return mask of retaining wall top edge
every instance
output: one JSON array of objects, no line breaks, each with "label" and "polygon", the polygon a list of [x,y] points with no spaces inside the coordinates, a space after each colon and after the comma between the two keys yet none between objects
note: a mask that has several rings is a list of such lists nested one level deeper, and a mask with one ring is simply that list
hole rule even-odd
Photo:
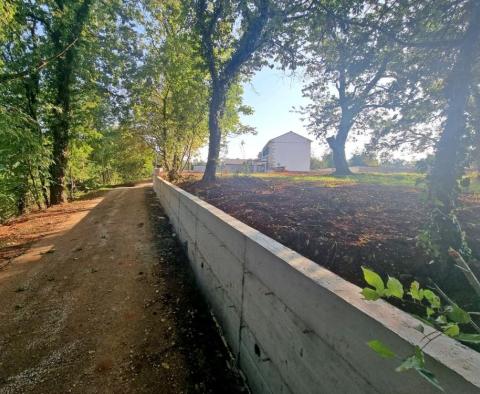
[{"label": "retaining wall top edge", "polygon": [[[412,345],[418,344],[425,335],[416,329],[421,322],[408,314],[383,300],[373,301],[367,301],[362,298],[359,287],[347,281],[336,274],[274,240],[266,235],[229,215],[225,212],[160,177],[157,177],[163,182],[182,195],[196,202],[213,215],[232,226],[238,231],[245,235],[248,241],[255,243],[265,250],[274,255],[282,262],[291,267],[293,271],[327,290],[378,322]],[[480,388],[480,354],[445,335],[441,335],[423,349],[426,354],[455,372],[467,381]],[[425,326],[425,333],[434,332],[432,328]]]}]

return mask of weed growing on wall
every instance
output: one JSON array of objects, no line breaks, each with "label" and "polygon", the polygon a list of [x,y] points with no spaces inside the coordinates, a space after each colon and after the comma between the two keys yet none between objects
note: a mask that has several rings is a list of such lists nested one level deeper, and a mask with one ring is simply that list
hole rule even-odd
[{"label": "weed growing on wall", "polygon": [[396,369],[397,373],[409,370],[414,370],[433,385],[443,391],[442,387],[433,373],[427,369],[423,350],[429,343],[437,338],[442,333],[470,346],[480,345],[480,328],[471,317],[479,312],[467,312],[450,299],[439,287],[434,284],[435,290],[424,288],[416,281],[412,282],[407,290],[398,279],[390,276],[386,282],[377,273],[367,268],[362,267],[364,278],[368,286],[362,289],[362,294],[366,300],[375,301],[381,298],[388,299],[396,299],[406,304],[410,304],[411,309],[415,311],[414,316],[420,320],[416,329],[422,333],[426,330],[424,324],[437,330],[424,335],[425,342],[422,346],[416,345],[412,354],[403,359],[386,345],[378,340],[372,340],[367,343],[370,348],[383,358],[397,358],[402,362]]}]

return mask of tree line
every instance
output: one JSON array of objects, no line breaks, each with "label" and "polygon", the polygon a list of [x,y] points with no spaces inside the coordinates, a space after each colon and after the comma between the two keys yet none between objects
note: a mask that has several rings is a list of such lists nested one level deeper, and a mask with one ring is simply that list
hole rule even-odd
[{"label": "tree line", "polygon": [[5,0],[0,7],[0,217],[23,212],[29,203],[42,207],[64,202],[67,194],[90,185],[119,182],[148,175],[154,162],[166,169],[171,179],[177,178],[201,146],[208,143],[208,156],[203,182],[214,182],[221,148],[228,135],[256,132],[240,122],[240,115],[253,113],[242,101],[242,85],[263,67],[278,67],[288,72],[297,71],[304,75],[303,94],[310,102],[298,110],[312,134],[330,146],[337,175],[350,174],[345,152],[346,143],[360,134],[368,134],[370,152],[390,152],[403,149],[413,152],[433,152],[435,156],[428,179],[433,225],[446,230],[438,237],[467,255],[469,251],[454,214],[462,172],[479,158],[480,80],[480,2],[473,0],[387,0],[382,2],[353,0],[140,0]]}]

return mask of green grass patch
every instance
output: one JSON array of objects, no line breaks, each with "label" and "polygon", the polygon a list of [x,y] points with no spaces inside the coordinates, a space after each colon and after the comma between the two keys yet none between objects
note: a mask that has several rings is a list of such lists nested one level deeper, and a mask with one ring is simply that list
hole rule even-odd
[{"label": "green grass patch", "polygon": [[[415,173],[360,173],[347,176],[339,176],[319,174],[270,173],[232,174],[225,174],[221,177],[227,177],[246,176],[268,180],[276,180],[295,183],[311,183],[323,187],[333,187],[362,184],[380,185],[389,186],[397,186],[422,189],[426,189],[425,174]],[[463,192],[476,193],[480,193],[480,172],[470,172],[466,177],[470,178],[470,186],[461,188]]]},{"label": "green grass patch", "polygon": [[296,182],[309,182],[318,184],[325,187],[334,187],[347,185],[364,184],[371,184],[391,186],[418,187],[425,187],[425,183],[423,181],[426,175],[414,173],[397,173],[393,174],[373,173],[362,173],[345,176],[323,175],[302,175],[275,173],[269,174],[252,174],[252,176],[264,179],[275,179]]}]

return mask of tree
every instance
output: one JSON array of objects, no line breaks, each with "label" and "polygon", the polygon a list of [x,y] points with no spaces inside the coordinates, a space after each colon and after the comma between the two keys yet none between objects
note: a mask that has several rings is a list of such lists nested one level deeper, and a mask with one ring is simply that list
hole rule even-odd
[{"label": "tree", "polygon": [[[51,181],[51,175],[62,161],[63,184],[67,178],[70,192],[77,181],[97,181],[96,150],[103,150],[103,145],[114,126],[118,126],[129,113],[131,87],[129,83],[132,70],[136,70],[142,53],[137,46],[142,44],[136,26],[142,22],[141,13],[135,2],[123,1],[112,1],[107,4],[96,2],[82,2],[49,1],[42,3],[13,1],[7,3],[11,12],[7,15],[12,23],[0,30],[0,125],[0,150],[13,153],[4,155],[6,166],[0,165],[0,188],[9,204],[18,208],[8,208],[9,214],[16,213],[33,204],[44,206],[49,204],[49,190],[56,189],[63,196],[64,186],[56,188],[60,183]],[[117,165],[112,175],[114,179],[119,179]],[[114,138],[115,144],[122,144],[123,138]],[[148,156],[145,151],[141,151],[143,156],[143,164]],[[5,16],[4,10],[0,8],[0,19]],[[55,154],[57,161],[52,161]]]},{"label": "tree", "polygon": [[299,63],[305,67],[305,73],[309,81],[303,89],[303,94],[311,100],[311,104],[304,107],[301,112],[307,115],[309,120],[308,129],[318,137],[325,138],[333,153],[333,158],[337,176],[350,174],[345,153],[345,145],[351,132],[365,133],[374,128],[375,124],[393,116],[393,112],[399,104],[399,91],[404,88],[399,80],[400,76],[396,71],[395,63],[398,62],[398,48],[382,34],[368,27],[369,22],[382,17],[386,4],[373,6],[362,1],[344,1],[328,8],[321,3],[310,18],[303,49],[305,53]]},{"label": "tree", "polygon": [[140,84],[134,109],[133,127],[154,150],[169,179],[174,181],[190,161],[192,154],[205,144],[208,136],[207,118],[208,106],[208,87],[207,74],[196,49],[198,42],[191,29],[187,26],[186,15],[181,3],[173,1],[152,5],[152,25],[149,30],[152,40],[144,66],[140,76]]},{"label": "tree", "polygon": [[472,94],[473,70],[480,57],[480,3],[476,1],[470,1],[465,4],[464,12],[466,17],[465,29],[458,46],[455,61],[447,78],[444,91],[447,103],[445,110],[445,120],[442,132],[435,149],[435,159],[429,179],[429,190],[430,198],[435,206],[432,216],[432,227],[438,230],[438,234],[434,235],[437,240],[436,244],[443,256],[450,247],[460,252],[467,260],[470,256],[470,252],[454,212],[457,204],[458,194],[458,181],[464,171],[466,160],[465,140],[467,136],[467,119],[465,115],[468,101]]},{"label": "tree", "polygon": [[[472,0],[450,1],[426,1],[420,2],[411,1],[399,2],[391,2],[392,15],[402,15],[391,25],[377,24],[374,28],[401,46],[409,61],[409,56],[414,56],[415,73],[423,76],[414,80],[418,87],[412,104],[402,107],[400,114],[413,124],[433,123],[435,127],[417,135],[418,129],[407,128],[399,130],[409,141],[415,143],[420,140],[420,146],[433,146],[435,154],[428,179],[428,191],[431,210],[430,224],[421,237],[421,241],[430,251],[438,263],[432,273],[440,280],[450,277],[452,273],[449,254],[449,248],[459,251],[467,262],[471,253],[455,213],[458,201],[459,183],[471,155],[475,150],[474,143],[478,128],[475,122],[475,96],[478,83],[478,62],[480,54],[480,3]],[[418,116],[418,114],[433,113],[433,118]],[[408,72],[408,79],[413,74]]]},{"label": "tree", "polygon": [[271,31],[270,26],[274,19],[274,9],[270,0],[240,1],[222,0],[218,1],[198,0],[194,3],[196,24],[201,37],[201,52],[207,67],[210,77],[210,93],[208,125],[209,129],[209,147],[207,164],[203,178],[203,182],[210,182],[215,180],[222,136],[221,122],[224,112],[228,93],[232,85],[240,81],[239,77],[247,65],[250,71],[261,65],[257,58],[252,62],[254,56],[266,42]]},{"label": "tree", "polygon": [[310,162],[311,162],[310,167],[311,170],[316,170],[330,168],[333,166],[332,156],[330,153],[326,153],[320,158],[313,156],[311,157]]},{"label": "tree", "polygon": [[355,153],[352,157],[349,162],[351,166],[368,166],[375,167],[379,165],[378,159],[375,156],[368,152],[363,151],[359,153]]},{"label": "tree", "polygon": [[37,33],[36,22],[27,20],[27,13],[22,4],[7,3],[15,13],[9,13],[11,24],[0,33],[0,51],[2,55],[0,65],[0,76],[16,76],[20,74],[23,78],[7,78],[0,85],[0,149],[1,193],[5,202],[0,218],[4,219],[12,214],[21,214],[27,208],[30,203],[39,206],[48,205],[48,197],[45,184],[48,177],[48,166],[50,162],[50,155],[47,147],[48,141],[40,126],[42,120],[37,110],[44,100],[45,96],[41,94],[39,86],[40,75],[35,70],[28,73],[18,72],[27,68],[30,63],[38,58],[38,48],[42,46],[42,42]]},{"label": "tree", "polygon": [[75,43],[81,38],[81,34],[87,22],[93,0],[81,0],[83,1],[69,2],[57,1],[51,20],[45,27],[51,40],[54,53],[59,53],[67,48],[66,53],[55,60],[55,68],[52,74],[53,86],[55,93],[53,112],[50,125],[50,129],[52,136],[53,162],[50,167],[51,182],[50,187],[50,204],[56,204],[64,202],[65,175],[68,159],[68,147],[71,137],[70,120],[71,114],[71,90],[75,74],[77,55],[77,47]]}]

